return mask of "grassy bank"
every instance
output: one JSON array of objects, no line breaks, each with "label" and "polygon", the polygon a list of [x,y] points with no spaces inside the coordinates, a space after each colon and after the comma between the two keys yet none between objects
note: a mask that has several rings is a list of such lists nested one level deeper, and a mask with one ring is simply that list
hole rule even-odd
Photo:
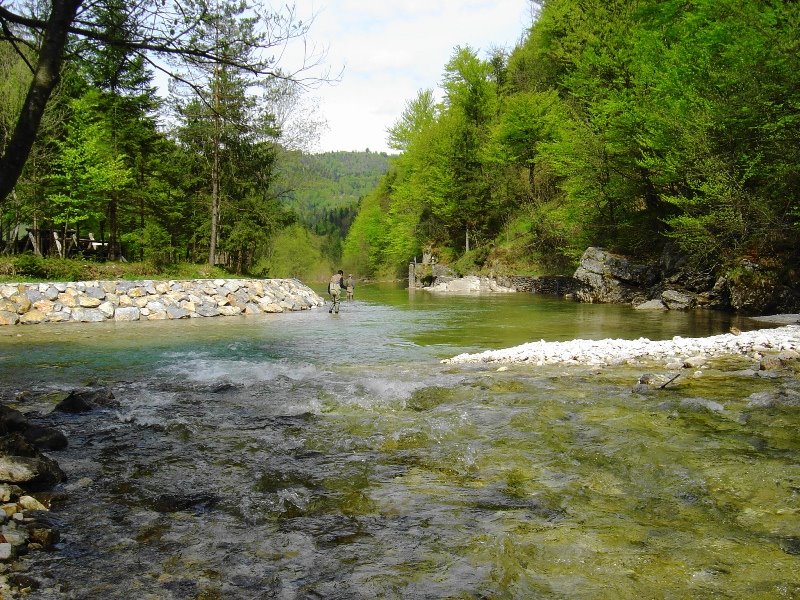
[{"label": "grassy bank", "polygon": [[148,261],[138,262],[98,262],[94,261],[38,257],[30,254],[0,258],[0,282],[74,281],[100,280],[177,279],[228,278],[233,275],[224,269],[203,264],[182,263],[170,265],[156,265]]}]

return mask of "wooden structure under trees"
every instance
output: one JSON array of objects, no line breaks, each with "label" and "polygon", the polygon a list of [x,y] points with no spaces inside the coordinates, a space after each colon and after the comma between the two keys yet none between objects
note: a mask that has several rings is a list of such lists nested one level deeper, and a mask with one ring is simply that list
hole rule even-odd
[{"label": "wooden structure under trees", "polygon": [[27,228],[27,235],[20,250],[24,253],[29,250],[39,256],[57,255],[62,258],[68,258],[78,255],[102,258],[107,253],[108,243],[102,240],[98,242],[90,232],[86,238],[79,238],[76,230],[63,230],[36,228]]}]

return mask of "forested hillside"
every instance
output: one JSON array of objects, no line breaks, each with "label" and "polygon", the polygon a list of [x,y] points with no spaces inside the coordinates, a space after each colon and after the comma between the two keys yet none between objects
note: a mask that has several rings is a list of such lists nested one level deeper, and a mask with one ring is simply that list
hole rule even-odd
[{"label": "forested hillside", "polygon": [[349,230],[363,197],[372,191],[389,168],[389,158],[385,153],[344,151],[311,154],[298,151],[280,152],[277,161],[277,179],[274,185],[283,209],[296,216],[298,222],[276,233],[259,264],[259,270],[280,277],[297,277],[309,281],[325,281],[341,262],[342,242]]},{"label": "forested hillside", "polygon": [[278,185],[283,191],[279,194],[285,206],[290,207],[297,215],[301,223],[316,233],[322,235],[337,232],[345,236],[357,211],[361,198],[375,189],[380,179],[389,170],[389,156],[385,153],[372,152],[367,150],[362,152],[350,151],[327,152],[311,154],[298,151],[289,151],[281,154],[278,166],[279,179]]},{"label": "forested hillside", "polygon": [[800,4],[786,0],[546,0],[523,42],[510,52],[496,51],[485,57],[469,47],[457,47],[443,70],[440,93],[425,89],[412,99],[391,130],[391,143],[402,153],[374,192],[365,198],[345,244],[344,264],[362,274],[395,276],[404,272],[408,262],[427,248],[462,271],[485,268],[500,272],[570,272],[582,251],[591,244],[642,257],[658,255],[667,245],[696,269],[714,273],[734,273],[744,258],[770,277],[797,280],[800,205]]}]

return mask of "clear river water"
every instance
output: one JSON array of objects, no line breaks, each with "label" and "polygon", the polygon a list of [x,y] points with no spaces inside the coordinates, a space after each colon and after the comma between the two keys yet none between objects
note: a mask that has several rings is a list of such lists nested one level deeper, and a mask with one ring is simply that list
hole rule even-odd
[{"label": "clear river water", "polygon": [[17,408],[45,413],[52,409],[51,393],[91,385],[109,386],[120,406],[77,415],[51,413],[39,419],[66,432],[70,447],[52,455],[69,477],[51,511],[63,537],[56,550],[31,552],[20,561],[42,585],[30,597],[48,599],[261,599],[750,598],[800,598],[800,410],[795,406],[753,406],[748,396],[780,387],[798,389],[795,380],[758,378],[729,363],[645,396],[631,391],[642,372],[664,372],[664,366],[565,367],[442,365],[443,357],[541,340],[697,336],[756,327],[746,320],[710,312],[643,313],[619,306],[579,304],[524,294],[439,298],[387,284],[357,287],[356,302],[344,302],[338,316],[321,309],[289,314],[154,322],[8,327],[0,329],[0,389],[7,399],[23,389],[32,392]]}]

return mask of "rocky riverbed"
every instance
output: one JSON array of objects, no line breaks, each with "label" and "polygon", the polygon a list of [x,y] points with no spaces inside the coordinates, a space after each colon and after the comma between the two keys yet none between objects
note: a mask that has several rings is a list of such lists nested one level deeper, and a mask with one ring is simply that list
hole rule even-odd
[{"label": "rocky riverbed", "polygon": [[[403,351],[380,363],[367,358],[383,347],[398,347],[392,330],[359,329],[364,351],[310,365],[326,332],[341,330],[344,321],[313,313],[280,318],[284,330],[295,324],[303,355],[286,352],[286,337],[264,338],[248,345],[225,320],[131,325],[130,330],[214,329],[212,336],[228,333],[213,350],[196,353],[197,343],[162,350],[149,368],[127,366],[105,372],[93,362],[89,376],[27,387],[23,378],[0,386],[5,405],[2,434],[20,442],[6,451],[19,466],[46,455],[59,463],[70,479],[62,483],[59,469],[44,469],[47,478],[10,481],[0,488],[4,503],[3,535],[11,556],[0,564],[0,598],[187,598],[443,596],[475,593],[524,597],[497,586],[492,569],[509,555],[541,568],[542,582],[572,576],[585,588],[563,587],[551,597],[603,595],[610,584],[619,598],[666,594],[746,597],[761,590],[799,589],[788,573],[800,550],[794,517],[792,450],[798,404],[796,326],[704,338],[666,340],[682,351],[661,356],[664,363],[679,365],[682,378],[644,364],[655,352],[625,359],[620,367],[586,366],[572,355],[548,368],[532,369],[530,360],[515,366],[443,367],[429,353],[404,366]],[[401,590],[382,586],[396,559],[392,552],[404,553],[412,582]],[[721,340],[737,359],[712,372],[702,366],[714,352],[702,344]],[[444,559],[464,566],[442,581],[441,557],[463,533],[471,539],[463,554],[445,554]],[[631,341],[553,343],[546,348],[554,357],[568,345],[602,344],[607,354]],[[358,322],[394,323],[404,314],[376,310],[370,319],[362,306]],[[625,560],[634,575],[620,580],[603,569]],[[172,362],[158,375],[135,384],[136,373],[155,371],[163,358]],[[421,566],[419,544],[430,544],[430,576]],[[352,564],[375,576],[360,589]],[[709,391],[726,386],[736,389],[731,401]],[[48,362],[27,358],[36,366],[63,368],[52,354]],[[435,484],[425,495],[416,492],[427,481],[427,472]],[[479,561],[494,539],[498,553]],[[715,529],[739,519],[736,531]],[[481,589],[481,568],[492,582]],[[84,331],[120,328],[88,325]],[[283,344],[279,361],[271,352]],[[760,487],[769,479],[768,497]]]}]

